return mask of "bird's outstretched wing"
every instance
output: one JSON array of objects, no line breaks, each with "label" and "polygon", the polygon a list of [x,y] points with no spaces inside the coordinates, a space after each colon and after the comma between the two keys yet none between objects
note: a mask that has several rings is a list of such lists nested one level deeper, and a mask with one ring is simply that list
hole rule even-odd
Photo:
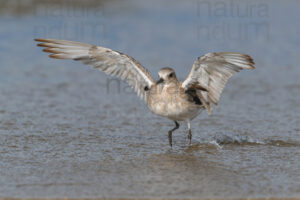
[{"label": "bird's outstretched wing", "polygon": [[92,65],[94,69],[99,69],[107,74],[118,77],[125,81],[137,92],[138,96],[145,100],[146,94],[146,90],[150,89],[155,82],[144,67],[131,57],[122,53],[117,52],[110,49],[98,46],[76,42],[70,41],[51,39],[35,39],[35,41],[40,42],[38,46],[46,48],[42,51],[51,53],[48,57],[59,59],[72,59],[78,61],[80,61],[84,64]]},{"label": "bird's outstretched wing", "polygon": [[182,84],[182,87],[186,90],[192,88],[196,89],[199,88],[198,93],[201,100],[202,100],[207,111],[210,115],[211,110],[210,105],[212,103],[217,105],[221,94],[224,87],[228,79],[234,74],[239,71],[243,69],[254,69],[254,64],[253,60],[250,56],[243,54],[227,52],[220,52],[218,53],[209,53],[197,58],[194,63],[190,72],[187,77]]}]

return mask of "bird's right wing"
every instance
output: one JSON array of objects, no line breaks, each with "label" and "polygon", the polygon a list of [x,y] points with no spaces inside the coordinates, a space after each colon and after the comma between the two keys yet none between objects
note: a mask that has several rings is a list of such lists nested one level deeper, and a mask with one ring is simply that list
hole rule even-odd
[{"label": "bird's right wing", "polygon": [[85,64],[92,65],[94,69],[99,69],[107,74],[118,77],[125,81],[136,91],[138,96],[139,96],[145,100],[146,92],[155,82],[144,67],[131,57],[125,54],[114,51],[110,49],[98,46],[76,42],[70,41],[51,39],[35,39],[35,41],[40,42],[37,46],[45,47],[44,52],[49,52],[51,58],[62,59],[72,59],[78,61],[80,61]]},{"label": "bird's right wing", "polygon": [[196,89],[202,102],[204,103],[204,106],[209,114],[211,113],[210,104],[212,103],[217,105],[221,94],[224,87],[228,79],[234,74],[239,71],[243,69],[254,69],[254,63],[251,57],[247,55],[238,53],[222,52],[217,53],[209,53],[197,58],[194,63],[191,70],[186,79],[182,84],[182,87],[186,90],[191,88]]}]

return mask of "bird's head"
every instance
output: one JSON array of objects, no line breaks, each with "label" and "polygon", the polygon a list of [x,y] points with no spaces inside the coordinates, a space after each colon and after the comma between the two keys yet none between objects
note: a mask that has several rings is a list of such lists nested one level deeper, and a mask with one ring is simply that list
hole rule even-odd
[{"label": "bird's head", "polygon": [[161,69],[160,70],[158,73],[159,80],[155,83],[158,84],[163,83],[167,84],[173,82],[177,82],[177,80],[175,72],[172,68],[166,67]]}]

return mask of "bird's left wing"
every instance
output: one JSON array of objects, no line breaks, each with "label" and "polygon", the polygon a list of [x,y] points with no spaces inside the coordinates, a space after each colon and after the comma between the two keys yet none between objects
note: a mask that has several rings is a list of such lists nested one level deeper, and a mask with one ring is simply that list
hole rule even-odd
[{"label": "bird's left wing", "polygon": [[61,40],[53,39],[35,39],[35,41],[40,42],[38,46],[46,48],[42,51],[51,53],[48,57],[59,59],[72,59],[78,61],[80,61],[84,64],[92,65],[94,69],[98,69],[110,75],[119,77],[130,85],[134,89],[138,96],[145,100],[146,95],[146,91],[151,88],[154,83],[154,81],[145,68],[134,59],[128,55],[114,51],[110,49],[98,46],[82,43],[70,41]]},{"label": "bird's left wing", "polygon": [[211,111],[210,106],[211,103],[217,105],[221,94],[224,87],[228,79],[234,74],[239,71],[243,69],[254,69],[254,63],[251,57],[247,55],[238,53],[224,52],[220,52],[218,53],[209,53],[197,58],[194,63],[191,70],[186,79],[182,84],[182,87],[186,90],[191,88],[196,90],[208,113],[210,114]]}]

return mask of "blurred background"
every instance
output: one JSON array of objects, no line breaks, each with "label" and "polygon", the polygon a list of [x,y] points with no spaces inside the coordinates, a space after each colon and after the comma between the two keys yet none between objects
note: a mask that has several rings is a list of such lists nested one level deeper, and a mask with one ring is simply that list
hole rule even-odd
[{"label": "blurred background", "polygon": [[[211,198],[300,197],[300,71],[299,64],[300,38],[300,2],[295,0],[279,1],[256,0],[248,1],[226,0],[190,0],[186,1],[172,0],[150,0],[109,1],[101,0],[14,0],[8,1],[0,0],[0,9],[0,197],[20,197],[24,198],[39,197],[55,198],[64,197],[126,197],[131,198],[150,197],[179,198],[188,197]],[[150,113],[143,103],[127,85],[100,72],[76,62],[49,59],[36,45],[33,38],[52,38],[85,42],[110,48],[132,56],[148,69],[151,75],[156,78],[158,69],[168,66],[174,68],[179,78],[183,81],[197,57],[209,52],[230,51],[249,54],[255,61],[256,69],[241,72],[230,79],[223,92],[219,105],[210,117],[204,112],[192,122],[193,146],[187,146],[185,123],[174,135],[173,149],[168,146],[167,131],[173,126],[173,122]]]}]

